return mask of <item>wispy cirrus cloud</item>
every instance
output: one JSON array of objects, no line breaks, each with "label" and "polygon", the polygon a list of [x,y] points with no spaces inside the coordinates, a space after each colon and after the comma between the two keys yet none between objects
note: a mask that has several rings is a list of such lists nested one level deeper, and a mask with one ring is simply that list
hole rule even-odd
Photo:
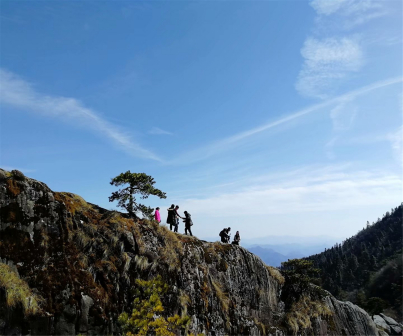
[{"label": "wispy cirrus cloud", "polygon": [[309,3],[315,10],[320,17],[324,17],[333,15],[337,15],[343,20],[342,24],[345,28],[350,29],[354,27],[365,23],[373,19],[384,16],[387,12],[381,1],[367,0],[314,0]]},{"label": "wispy cirrus cloud", "polygon": [[130,136],[116,126],[105,120],[93,110],[84,106],[78,99],[71,98],[45,95],[37,92],[32,84],[13,73],[4,69],[0,69],[0,102],[15,108],[19,108],[46,116],[60,119],[60,120],[72,122],[76,125],[91,129],[112,141],[116,145],[130,154],[135,156],[153,160],[162,161],[157,155],[138,144],[133,141]]},{"label": "wispy cirrus cloud", "polygon": [[147,133],[154,135],[173,135],[173,133],[166,131],[158,127],[152,127],[152,129]]},{"label": "wispy cirrus cloud", "polygon": [[403,166],[403,126],[400,126],[396,131],[392,132],[387,135],[387,139],[390,143],[396,160]]},{"label": "wispy cirrus cloud", "polygon": [[336,83],[347,77],[349,73],[359,71],[364,62],[362,48],[356,40],[348,38],[340,38],[342,39],[330,38],[321,39],[307,38],[301,51],[304,61],[302,68],[297,79],[296,88],[299,93],[304,96],[321,98],[323,99],[328,97],[330,92],[332,92]]},{"label": "wispy cirrus cloud", "polygon": [[381,88],[400,83],[403,81],[403,77],[397,77],[379,81],[355,90],[353,90],[347,93],[307,107],[283,117],[254,128],[238,133],[226,138],[216,141],[211,144],[183,154],[172,161],[171,164],[177,164],[190,163],[207,159],[212,156],[225,151],[231,148],[238,143],[260,133],[281,125],[291,122],[299,118],[327,107],[343,104],[351,101],[356,97],[360,96]]}]

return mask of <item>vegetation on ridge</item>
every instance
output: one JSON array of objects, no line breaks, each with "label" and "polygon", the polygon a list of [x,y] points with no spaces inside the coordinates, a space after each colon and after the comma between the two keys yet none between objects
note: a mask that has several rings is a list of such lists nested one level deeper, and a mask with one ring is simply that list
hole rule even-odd
[{"label": "vegetation on ridge", "polygon": [[177,314],[166,318],[162,316],[164,309],[161,299],[161,297],[167,293],[169,287],[162,279],[160,275],[149,281],[136,279],[135,297],[133,305],[133,310],[130,316],[125,312],[120,315],[118,320],[122,327],[123,332],[128,336],[139,335],[148,335],[152,334],[158,336],[175,336],[177,331],[186,327],[191,318],[185,315],[181,317]]},{"label": "vegetation on ridge", "polygon": [[312,261],[300,259],[293,259],[282,263],[281,270],[285,280],[281,295],[282,300],[285,304],[285,326],[289,329],[296,335],[303,329],[312,329],[312,324],[311,322],[313,318],[321,316],[325,318],[331,317],[332,313],[325,303],[324,299],[327,293],[314,283],[318,281],[316,278],[319,273],[319,269],[314,269]]},{"label": "vegetation on ridge", "polygon": [[40,305],[43,300],[40,296],[34,294],[26,282],[18,277],[18,276],[9,266],[5,264],[0,262],[0,287],[5,291],[6,297],[6,303],[8,307],[15,307],[19,304],[22,306],[23,310],[26,315],[33,315],[38,314],[42,312]]},{"label": "vegetation on ridge", "polygon": [[110,203],[116,200],[118,201],[118,206],[127,210],[130,216],[135,217],[137,212],[140,212],[146,218],[152,218],[153,208],[137,203],[136,199],[134,195],[139,193],[141,199],[147,199],[150,195],[154,195],[165,200],[167,194],[153,186],[155,182],[154,178],[144,173],[131,173],[130,170],[115,177],[111,180],[110,184],[116,186],[120,186],[128,184],[128,186],[112,193],[112,194],[109,198]]},{"label": "vegetation on ridge", "polygon": [[311,256],[307,259],[313,262],[316,267],[321,270],[321,283],[323,287],[341,300],[348,300],[367,310],[371,314],[378,314],[383,312],[387,315],[399,320],[403,318],[401,309],[402,305],[402,233],[403,226],[402,218],[402,205],[386,213],[374,223],[369,223],[356,235],[319,254]]}]

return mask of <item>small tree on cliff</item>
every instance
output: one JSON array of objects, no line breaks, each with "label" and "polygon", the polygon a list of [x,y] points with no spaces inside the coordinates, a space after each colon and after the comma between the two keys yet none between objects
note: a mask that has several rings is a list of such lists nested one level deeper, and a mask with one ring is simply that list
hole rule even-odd
[{"label": "small tree on cliff", "polygon": [[132,173],[129,171],[122,173],[111,180],[110,184],[116,186],[128,185],[128,186],[112,193],[108,200],[111,202],[118,200],[118,206],[127,210],[130,216],[137,217],[135,213],[141,212],[144,217],[150,218],[152,215],[153,208],[137,203],[135,194],[141,194],[140,199],[146,199],[151,195],[155,195],[162,199],[166,199],[166,194],[153,186],[155,183],[154,178],[144,173]]},{"label": "small tree on cliff", "polygon": [[164,308],[161,299],[169,291],[169,286],[163,280],[159,274],[155,279],[147,280],[136,279],[135,283],[134,292],[135,298],[133,304],[133,309],[130,315],[125,312],[120,315],[118,321],[122,327],[123,332],[127,336],[132,336],[136,335],[141,336],[153,335],[160,336],[174,336],[188,325],[190,318],[183,314],[181,318],[178,314],[168,317],[161,316],[164,314]]}]

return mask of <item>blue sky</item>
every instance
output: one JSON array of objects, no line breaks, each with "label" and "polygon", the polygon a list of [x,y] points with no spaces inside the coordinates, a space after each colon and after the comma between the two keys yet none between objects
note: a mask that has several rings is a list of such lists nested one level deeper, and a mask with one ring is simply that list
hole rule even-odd
[{"label": "blue sky", "polygon": [[108,184],[111,178],[126,170],[151,174],[157,182],[156,186],[167,193],[167,200],[149,198],[146,204],[161,207],[164,219],[167,206],[174,202],[194,217],[194,233],[200,237],[213,237],[225,226],[230,226],[245,238],[276,235],[349,237],[402,201],[402,1],[313,0],[309,1],[183,1],[173,2],[83,1],[1,1],[0,46],[1,168],[19,169],[29,176],[47,183],[52,190],[75,192],[91,202],[110,209],[115,207],[107,198],[114,189]]}]

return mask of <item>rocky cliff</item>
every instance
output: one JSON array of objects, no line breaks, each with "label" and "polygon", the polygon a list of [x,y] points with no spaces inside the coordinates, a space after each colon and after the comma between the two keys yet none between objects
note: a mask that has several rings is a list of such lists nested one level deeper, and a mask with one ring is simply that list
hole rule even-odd
[{"label": "rocky cliff", "polygon": [[300,308],[290,314],[280,298],[284,279],[278,270],[265,265],[258,257],[241,247],[227,244],[205,242],[196,238],[173,233],[154,222],[145,220],[135,221],[116,211],[108,211],[85,201],[80,197],[71,193],[51,191],[45,184],[26,177],[21,172],[0,170],[0,205],[1,209],[0,242],[0,334],[60,335],[89,334],[118,334],[120,330],[116,320],[123,311],[129,312],[135,295],[131,289],[137,279],[150,279],[160,274],[169,286],[169,291],[163,299],[166,314],[186,314],[191,318],[186,333],[213,335],[236,334],[259,335],[285,335],[289,334],[312,335],[379,335],[376,326],[366,312],[349,302],[340,302],[329,294],[318,301],[300,303]]}]

